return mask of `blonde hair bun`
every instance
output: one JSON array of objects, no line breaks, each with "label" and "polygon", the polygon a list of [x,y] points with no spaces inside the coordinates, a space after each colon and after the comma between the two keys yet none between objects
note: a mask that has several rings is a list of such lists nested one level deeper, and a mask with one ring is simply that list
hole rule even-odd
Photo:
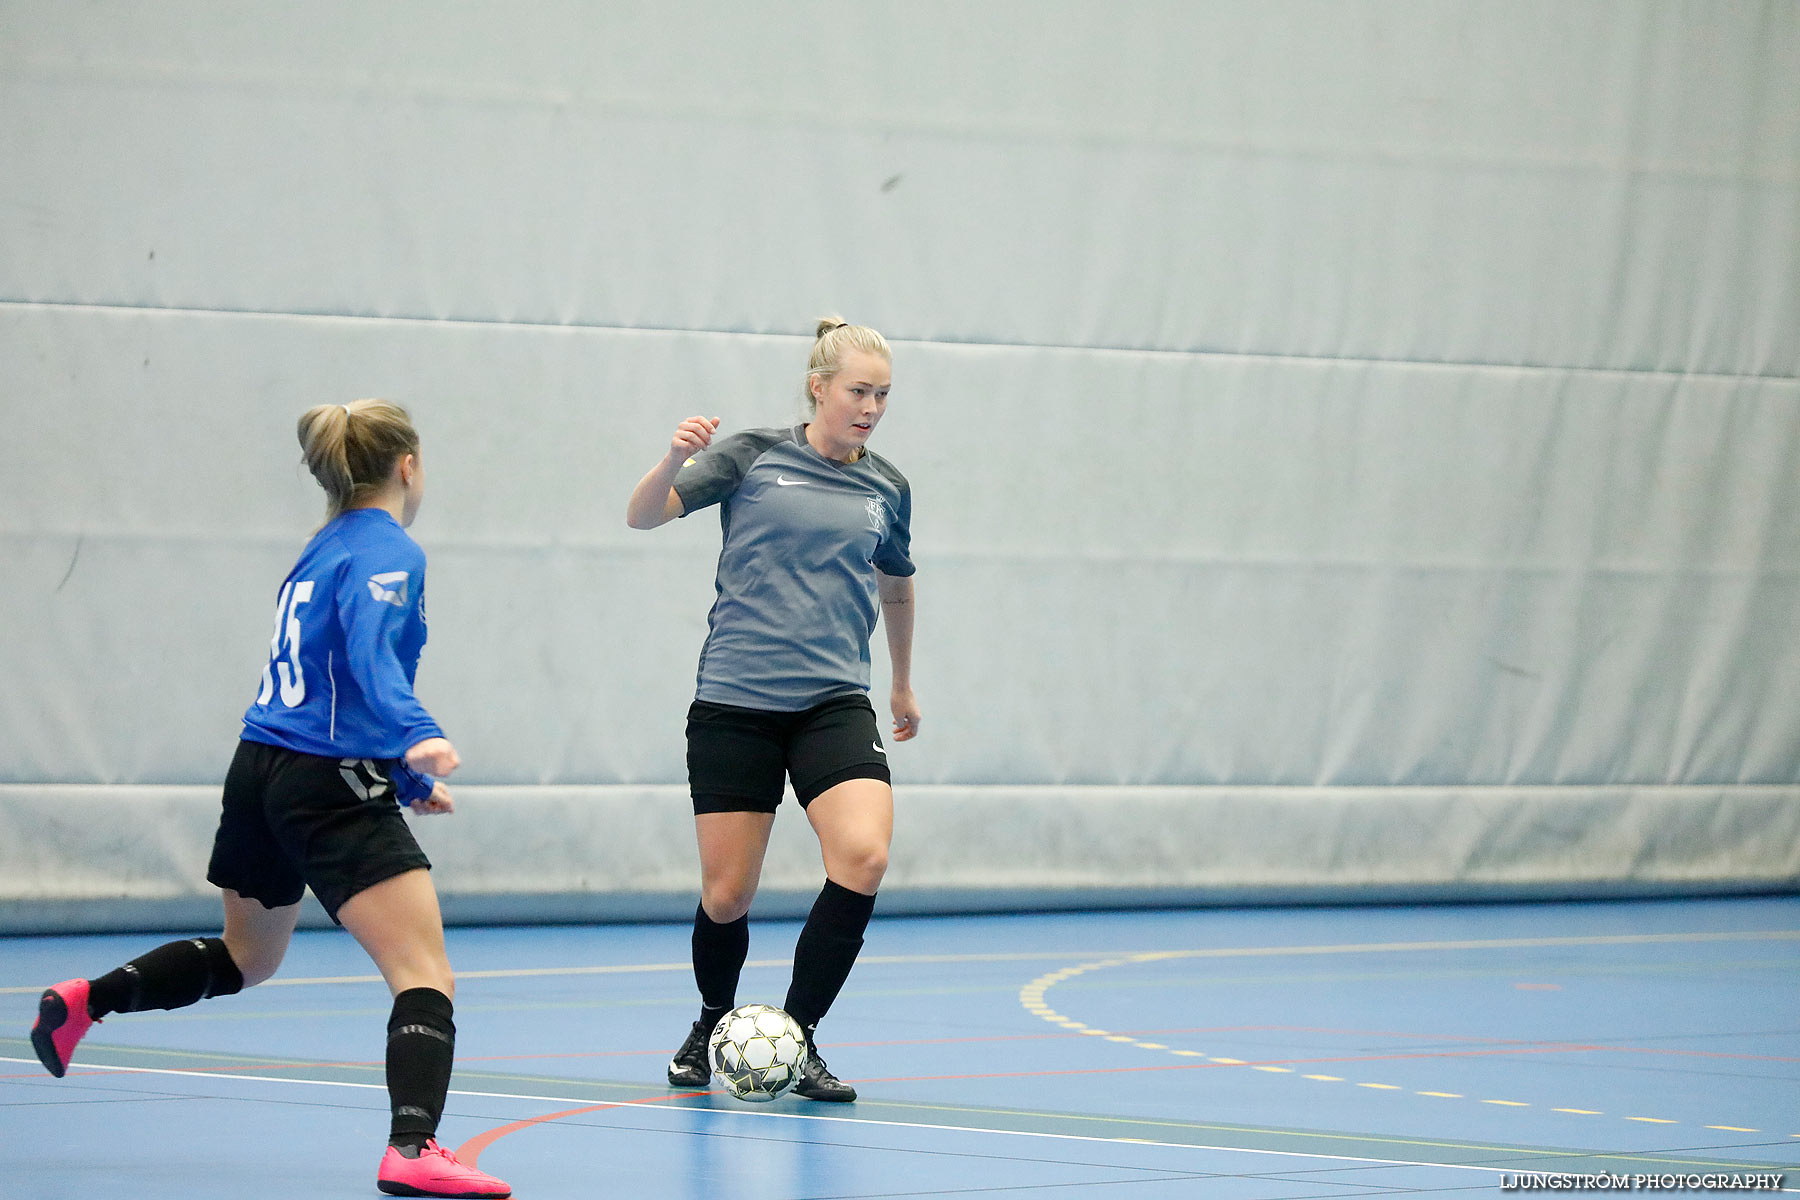
[{"label": "blonde hair bun", "polygon": [[819,319],[802,396],[809,405],[817,405],[812,393],[812,381],[817,378],[828,379],[837,373],[847,352],[860,351],[876,355],[892,363],[891,349],[882,334],[872,328],[848,323],[840,317],[831,316]]}]

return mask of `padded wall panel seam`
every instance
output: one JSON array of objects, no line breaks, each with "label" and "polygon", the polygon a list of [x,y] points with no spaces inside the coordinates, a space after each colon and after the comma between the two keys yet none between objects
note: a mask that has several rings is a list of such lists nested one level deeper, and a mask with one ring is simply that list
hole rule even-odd
[{"label": "padded wall panel seam", "polygon": [[[1797,384],[1796,374],[1785,370],[1733,371],[1645,366],[1589,365],[1543,361],[1484,361],[1472,359],[1391,357],[1285,351],[1256,352],[1220,347],[1166,347],[1119,344],[997,340],[951,336],[912,338],[895,335],[886,338],[896,348],[930,347],[976,351],[1009,351],[1128,356],[1145,359],[1204,359],[1248,363],[1290,363],[1511,373],[1725,382],[1750,381]],[[326,311],[85,302],[0,297],[0,310],[54,310],[97,313],[342,322],[461,328],[627,335],[769,339],[804,348],[805,335],[753,327],[664,326],[571,320],[559,321]]]}]

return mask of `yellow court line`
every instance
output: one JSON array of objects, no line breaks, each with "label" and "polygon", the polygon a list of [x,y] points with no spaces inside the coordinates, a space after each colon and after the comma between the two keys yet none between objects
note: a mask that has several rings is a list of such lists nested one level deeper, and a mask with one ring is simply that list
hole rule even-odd
[{"label": "yellow court line", "polygon": [[[1638,944],[1680,941],[1706,942],[1738,939],[1757,940],[1787,940],[1800,938],[1800,931],[1768,930],[1739,934],[1654,934],[1591,938],[1501,939],[1455,943],[1381,943],[1334,947],[1242,948],[1220,951],[1166,951],[1133,953],[1067,967],[1032,980],[1019,993],[1022,1005],[1041,1019],[1067,1024],[1069,1020],[1046,1003],[1043,997],[1051,986],[1093,971],[1175,959],[1283,952],[1300,953],[1560,945]],[[1294,1068],[1272,1064],[1255,1064],[1231,1058],[1214,1056],[1209,1060],[1220,1065],[1245,1066],[1266,1073],[1295,1074]],[[1148,1050],[1168,1050],[1166,1046],[1120,1035],[1106,1035],[1109,1041],[1129,1043]],[[1523,1108],[1533,1106],[1528,1102],[1486,1098],[1479,1103],[1497,1106]],[[1361,1081],[1354,1086],[1376,1090],[1404,1091],[1400,1085]],[[1626,1117],[1636,1122],[1675,1125],[1677,1120],[1650,1117]],[[1418,1095],[1440,1098],[1464,1098],[1462,1094],[1419,1090]],[[1577,1115],[1604,1115],[1596,1111],[1557,1107],[1550,1110]],[[1740,1127],[1713,1125],[1706,1128],[1735,1132],[1758,1132]],[[1310,1080],[1338,1082],[1342,1078],[1322,1075],[1304,1075]],[[1170,1053],[1193,1057],[1205,1057],[1196,1051],[1175,1050]]]},{"label": "yellow court line", "polygon": [[[1566,1157],[1567,1150],[1457,1142],[1420,1138],[1402,1138],[1360,1134],[1335,1133],[1147,1118],[1127,1118],[995,1108],[986,1109],[918,1102],[885,1100],[874,1102],[871,1107],[962,1113],[988,1113],[1010,1116],[1048,1118],[1075,1123],[1099,1123],[1196,1131],[1276,1135],[1302,1140],[1329,1140],[1376,1145],[1412,1146],[1546,1157]],[[1598,1161],[1639,1162],[1683,1167],[1686,1171],[1701,1168],[1765,1170],[1769,1164],[1668,1158],[1618,1152],[1587,1152],[1586,1156]]]}]

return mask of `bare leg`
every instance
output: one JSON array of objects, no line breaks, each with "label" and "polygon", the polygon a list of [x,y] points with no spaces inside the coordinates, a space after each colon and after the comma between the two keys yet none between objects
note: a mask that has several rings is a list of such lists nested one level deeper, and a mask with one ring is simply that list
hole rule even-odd
[{"label": "bare leg", "polygon": [[747,914],[758,885],[773,822],[772,812],[721,812],[695,814],[695,829],[702,869],[701,902],[695,914],[691,941],[694,978],[702,1001],[699,1016],[668,1066],[668,1078],[671,1086],[705,1088],[711,1075],[704,1046],[717,1021],[734,1006],[739,978],[749,947]]},{"label": "bare leg", "polygon": [[758,812],[720,812],[696,814],[695,824],[702,871],[701,904],[710,919],[720,925],[734,921],[747,913],[757,889],[775,814]]},{"label": "bare leg", "polygon": [[224,926],[223,937],[181,939],[162,945],[97,978],[67,980],[47,990],[39,999],[39,1016],[30,1036],[39,1059],[54,1076],[63,1077],[76,1047],[94,1022],[116,1012],[181,1008],[207,998],[232,994],[266,980],[281,964],[297,919],[298,904],[269,909],[226,888],[222,891]]},{"label": "bare leg", "polygon": [[812,801],[806,812],[819,838],[827,879],[808,916],[795,948],[793,975],[785,1006],[806,1033],[809,1053],[794,1091],[807,1099],[844,1102],[856,1099],[856,1090],[830,1073],[813,1044],[815,1028],[831,1007],[856,962],[887,864],[893,817],[892,790],[885,781],[854,778],[835,785]]},{"label": "bare leg", "polygon": [[814,799],[805,811],[819,839],[826,878],[851,891],[866,895],[875,895],[887,868],[893,823],[893,799],[891,786],[877,779],[854,779],[841,782]]},{"label": "bare leg", "polygon": [[223,940],[243,978],[243,986],[247,988],[265,981],[275,973],[283,960],[297,922],[300,907],[298,903],[271,909],[230,889],[222,889],[224,916]]},{"label": "bare leg", "polygon": [[453,999],[454,978],[447,955],[438,900],[427,869],[418,868],[382,881],[354,895],[339,908],[338,918],[375,962],[393,996],[415,988],[432,988]]},{"label": "bare leg", "polygon": [[454,1060],[453,977],[445,948],[440,909],[428,870],[420,867],[389,878],[354,895],[339,908],[338,917],[375,962],[395,1000],[388,1022],[386,1077],[392,1113],[389,1154],[383,1161],[382,1178],[444,1165],[427,1154],[442,1115]]}]

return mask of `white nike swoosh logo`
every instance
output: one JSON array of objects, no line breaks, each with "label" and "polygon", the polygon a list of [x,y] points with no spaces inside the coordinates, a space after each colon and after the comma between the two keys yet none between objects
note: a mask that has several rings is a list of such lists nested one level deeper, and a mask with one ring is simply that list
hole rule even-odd
[{"label": "white nike swoosh logo", "polygon": [[876,751],[885,755],[886,753],[885,749],[878,743],[874,743],[873,747]]},{"label": "white nike swoosh logo", "polygon": [[803,485],[809,481],[801,480],[788,480],[783,476],[778,474],[776,483],[781,486],[792,486]]}]

